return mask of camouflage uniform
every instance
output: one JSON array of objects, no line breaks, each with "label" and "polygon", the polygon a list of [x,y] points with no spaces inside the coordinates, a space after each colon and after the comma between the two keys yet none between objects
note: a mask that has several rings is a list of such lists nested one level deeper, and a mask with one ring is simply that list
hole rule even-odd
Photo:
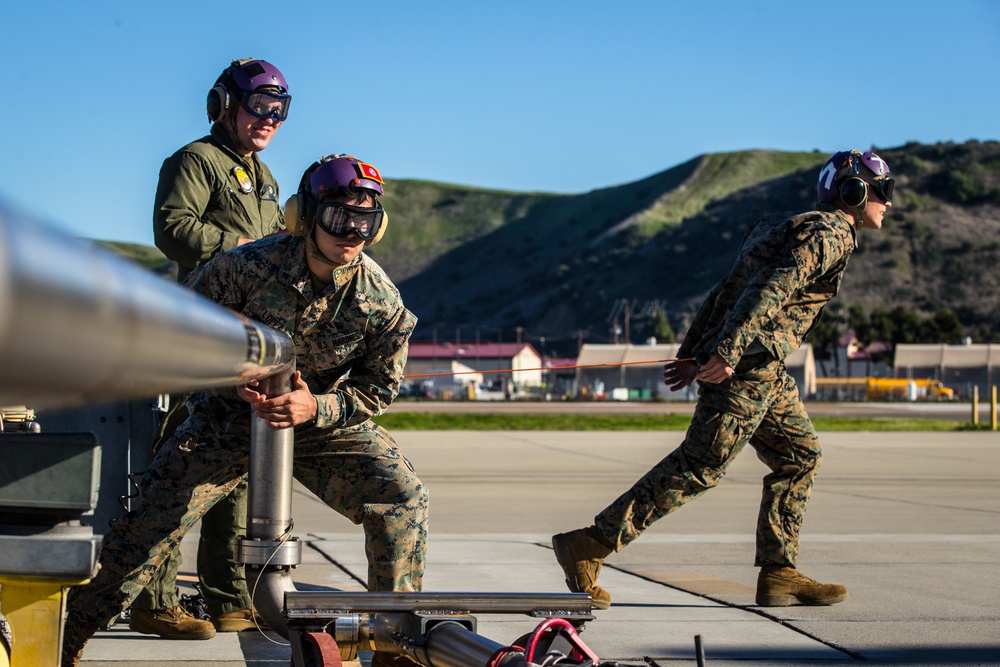
[{"label": "camouflage uniform", "polygon": [[757,529],[756,565],[795,565],[798,549],[798,537],[804,511],[822,455],[817,436],[783,360],[798,347],[818,319],[825,304],[838,292],[844,269],[857,244],[856,229],[843,212],[815,211],[789,217],[782,215],[765,217],[749,229],[731,274],[715,287],[700,309],[679,350],[679,358],[695,357],[701,364],[717,352],[736,372],[721,384],[700,383],[698,404],[683,443],[595,518],[595,524],[609,545],[620,551],[652,523],[718,484],[731,462],[748,442],[772,472],[765,477]]},{"label": "camouflage uniform", "polygon": [[[290,334],[295,342],[298,370],[316,397],[319,410],[315,422],[295,428],[294,476],[338,512],[364,527],[369,568],[368,585],[371,590],[420,591],[425,558],[428,493],[388,433],[370,420],[385,410],[397,394],[415,318],[402,304],[397,290],[377,265],[363,253],[350,265],[332,270],[334,282],[315,295],[305,259],[306,239],[281,235],[219,255],[191,275],[187,285],[223,305]],[[143,503],[138,512],[114,524],[104,539],[100,572],[90,585],[72,590],[68,604],[67,647],[82,627],[100,627],[126,608],[201,515],[237,485],[247,472],[250,424],[250,405],[236,397],[234,389],[192,394],[188,404],[193,413],[157,455],[142,480]]]},{"label": "camouflage uniform", "polygon": [[[209,135],[186,145],[164,161],[160,171],[154,206],[153,227],[156,244],[166,257],[178,263],[178,280],[182,281],[196,267],[202,265],[218,253],[236,248],[239,238],[259,239],[284,227],[283,218],[278,201],[278,187],[266,164],[255,153],[244,158],[223,124],[215,123]],[[247,489],[245,481],[202,518],[197,561],[199,581],[211,616],[250,608],[251,602],[242,564],[236,560],[237,539],[246,533]],[[176,578],[182,563],[181,552],[177,549],[164,563],[147,587],[133,603],[134,608],[168,609],[179,605]],[[171,396],[173,407],[163,425],[158,445],[188,416],[181,396]]]}]

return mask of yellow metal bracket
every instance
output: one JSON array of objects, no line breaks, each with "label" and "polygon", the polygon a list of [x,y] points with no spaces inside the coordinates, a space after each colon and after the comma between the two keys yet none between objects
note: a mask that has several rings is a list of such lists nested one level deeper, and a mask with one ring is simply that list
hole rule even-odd
[{"label": "yellow metal bracket", "polygon": [[0,649],[0,667],[59,667],[67,587],[86,584],[90,579],[80,580],[0,575],[0,609],[9,622],[13,636],[10,656]]}]

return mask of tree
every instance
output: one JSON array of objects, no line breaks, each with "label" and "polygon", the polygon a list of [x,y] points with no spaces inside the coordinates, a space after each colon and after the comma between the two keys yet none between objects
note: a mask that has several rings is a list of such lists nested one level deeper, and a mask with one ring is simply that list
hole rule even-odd
[{"label": "tree", "polygon": [[882,340],[895,344],[908,344],[921,342],[921,331],[923,327],[923,323],[918,315],[904,306],[896,306],[888,315],[888,329],[889,337]]},{"label": "tree", "polygon": [[651,333],[658,343],[676,343],[676,337],[667,317],[661,309],[658,309],[653,313],[651,325]]},{"label": "tree", "polygon": [[953,311],[946,308],[938,310],[931,318],[922,322],[921,333],[922,342],[939,342],[949,344],[960,344],[965,336],[964,328]]},{"label": "tree", "polygon": [[819,321],[807,339],[813,346],[815,358],[821,362],[821,369],[824,376],[828,375],[827,368],[825,362],[832,359],[834,363],[834,376],[840,376],[840,361],[838,353],[839,343],[844,332],[843,328],[846,321],[843,304],[836,302],[827,307]]}]

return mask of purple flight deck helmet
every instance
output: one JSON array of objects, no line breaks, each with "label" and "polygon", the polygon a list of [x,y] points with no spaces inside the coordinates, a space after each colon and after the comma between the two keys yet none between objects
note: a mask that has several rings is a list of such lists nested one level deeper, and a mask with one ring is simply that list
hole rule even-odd
[{"label": "purple flight deck helmet", "polygon": [[285,78],[275,66],[263,60],[252,60],[237,67],[232,73],[233,83],[240,89],[240,103],[247,112],[258,118],[272,118],[277,121],[284,121],[287,117],[291,99]]},{"label": "purple flight deck helmet", "polygon": [[[889,176],[890,169],[886,161],[873,152],[852,151],[839,151],[831,156],[820,171],[817,183],[817,195],[820,202],[829,203],[842,197],[845,182],[853,178],[863,181],[872,187],[884,201],[891,202],[894,185],[894,179]],[[858,201],[852,201],[851,205],[862,205],[867,195],[867,188],[864,197]]]},{"label": "purple flight deck helmet", "polygon": [[224,119],[227,110],[232,107],[230,96],[236,100],[247,112],[258,118],[270,118],[279,122],[287,119],[291,98],[285,78],[275,66],[263,60],[247,59],[233,62],[218,78],[208,97],[208,114],[211,121]]},{"label": "purple flight deck helmet", "polygon": [[340,154],[324,157],[317,168],[311,174],[309,180],[309,188],[311,193],[317,197],[327,190],[350,187],[370,189],[380,196],[384,195],[384,182],[378,170],[372,165],[361,161],[353,156]]},{"label": "purple flight deck helmet", "polygon": [[329,234],[340,237],[356,234],[369,245],[380,240],[385,231],[388,216],[376,199],[374,206],[358,206],[331,200],[319,201],[324,193],[346,189],[368,191],[373,198],[384,195],[384,182],[377,168],[352,156],[346,155],[325,156],[308,177],[308,190],[314,201],[313,221]]}]

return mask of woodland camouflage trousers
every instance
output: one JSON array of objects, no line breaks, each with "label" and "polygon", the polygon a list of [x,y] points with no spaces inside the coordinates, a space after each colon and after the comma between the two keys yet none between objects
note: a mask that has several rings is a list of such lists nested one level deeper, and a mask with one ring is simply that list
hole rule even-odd
[{"label": "woodland camouflage trousers", "polygon": [[627,491],[595,517],[595,524],[617,551],[635,539],[651,524],[719,483],[731,463],[747,443],[756,450],[758,457],[772,472],[764,477],[762,498],[757,523],[755,565],[782,564],[795,565],[799,547],[799,533],[805,509],[822,456],[815,430],[807,415],[794,382],[780,362],[773,362],[762,368],[737,374],[719,385],[701,384],[699,398],[691,424],[681,445],[656,465]]},{"label": "woodland camouflage trousers", "polygon": [[[67,629],[81,624],[103,628],[132,602],[170,553],[203,514],[245,478],[248,461],[249,420],[236,420],[225,432],[205,414],[194,412],[157,454],[141,481],[142,501],[139,510],[114,523],[105,536],[100,557],[101,570],[90,584],[70,590]],[[386,430],[370,422],[348,429],[305,429],[295,434],[294,477],[353,523],[364,525],[370,591],[421,591],[427,536],[428,492]]]}]

